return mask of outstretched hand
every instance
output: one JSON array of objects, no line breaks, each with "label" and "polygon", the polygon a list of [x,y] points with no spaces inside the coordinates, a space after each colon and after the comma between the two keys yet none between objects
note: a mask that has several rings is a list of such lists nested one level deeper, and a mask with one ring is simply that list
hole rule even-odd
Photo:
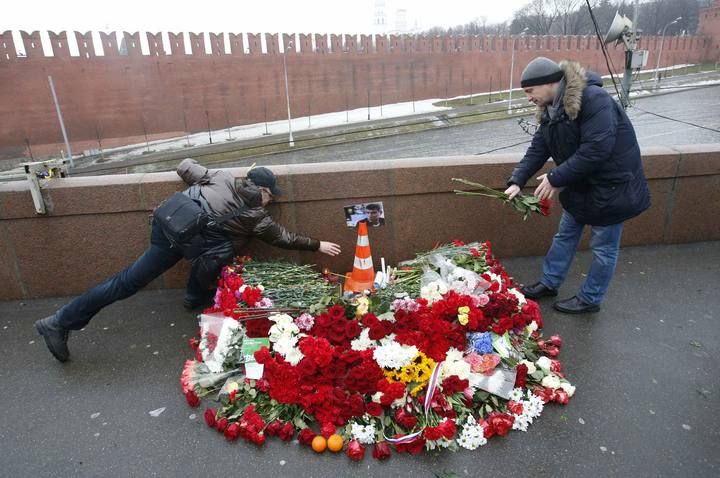
[{"label": "outstretched hand", "polygon": [[504,193],[508,195],[508,199],[511,200],[520,193],[521,190],[519,186],[515,184],[513,184],[505,190]]},{"label": "outstretched hand", "polygon": [[547,178],[547,174],[544,174],[536,178],[541,181],[540,185],[536,189],[534,193],[539,199],[552,199],[554,194],[559,188],[554,187]]},{"label": "outstretched hand", "polygon": [[341,251],[340,245],[330,242],[324,241],[320,241],[319,252],[326,254],[330,256],[334,256],[338,255]]}]

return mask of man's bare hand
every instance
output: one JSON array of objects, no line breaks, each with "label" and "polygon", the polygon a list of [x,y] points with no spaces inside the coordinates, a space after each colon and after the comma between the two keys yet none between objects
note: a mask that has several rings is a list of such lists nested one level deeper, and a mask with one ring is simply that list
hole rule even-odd
[{"label": "man's bare hand", "polygon": [[534,193],[539,199],[552,199],[555,192],[560,189],[552,186],[547,178],[547,174],[544,174],[536,178],[541,181],[540,185],[536,189]]},{"label": "man's bare hand", "polygon": [[341,249],[339,245],[331,242],[324,241],[320,241],[319,252],[326,254],[330,256],[335,256],[341,253]]},{"label": "man's bare hand", "polygon": [[512,199],[519,194],[521,189],[518,185],[514,184],[513,184],[505,190],[505,194],[507,194],[509,199]]}]

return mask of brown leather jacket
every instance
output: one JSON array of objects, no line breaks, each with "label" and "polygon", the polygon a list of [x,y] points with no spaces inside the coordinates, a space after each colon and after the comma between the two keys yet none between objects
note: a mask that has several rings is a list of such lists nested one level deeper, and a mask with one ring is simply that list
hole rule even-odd
[{"label": "brown leather jacket", "polygon": [[315,251],[319,249],[320,241],[299,235],[289,231],[274,221],[262,204],[261,194],[258,188],[248,179],[238,180],[229,172],[222,170],[210,170],[189,158],[182,161],[177,169],[177,173],[189,186],[198,185],[201,195],[207,204],[209,214],[215,218],[243,207],[243,212],[238,216],[227,221],[210,233],[210,246],[228,241],[232,242],[234,254],[241,254],[243,249],[252,238],[256,237],[267,243],[280,248]]}]

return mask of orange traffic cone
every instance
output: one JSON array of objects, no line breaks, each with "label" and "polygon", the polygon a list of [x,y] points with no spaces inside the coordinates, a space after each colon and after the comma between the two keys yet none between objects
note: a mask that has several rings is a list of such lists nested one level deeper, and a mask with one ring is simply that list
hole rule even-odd
[{"label": "orange traffic cone", "polygon": [[358,226],[358,236],[353,271],[347,274],[344,286],[344,291],[349,292],[360,292],[366,289],[372,289],[375,275],[374,270],[368,236],[367,222],[361,222]]}]

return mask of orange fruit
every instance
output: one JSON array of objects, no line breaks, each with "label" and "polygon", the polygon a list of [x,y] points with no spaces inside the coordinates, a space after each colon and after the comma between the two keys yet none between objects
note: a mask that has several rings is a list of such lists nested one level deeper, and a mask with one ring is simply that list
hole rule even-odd
[{"label": "orange fruit", "polygon": [[339,452],[343,449],[344,441],[341,435],[333,434],[327,440],[327,447],[330,451],[335,452]]},{"label": "orange fruit", "polygon": [[311,444],[312,448],[315,452],[320,453],[324,452],[327,446],[327,441],[322,435],[318,435],[313,438],[313,439]]}]

